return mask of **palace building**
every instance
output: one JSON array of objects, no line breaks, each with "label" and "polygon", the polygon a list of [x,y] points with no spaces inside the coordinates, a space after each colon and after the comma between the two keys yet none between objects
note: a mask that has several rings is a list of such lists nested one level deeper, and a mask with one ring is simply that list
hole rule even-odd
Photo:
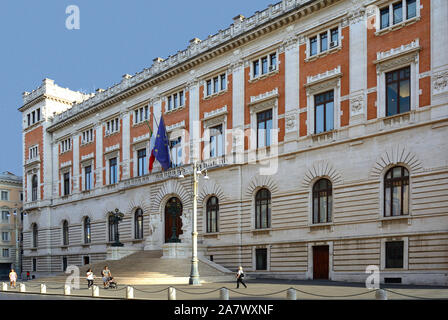
[{"label": "palace building", "polygon": [[[448,57],[448,0],[283,0],[249,17],[236,16],[230,27],[204,39],[192,39],[187,48],[166,59],[156,57],[150,67],[134,75],[125,74],[118,84],[88,95],[58,86],[53,80],[45,79],[37,89],[23,94],[23,183],[24,200],[23,269],[39,276],[61,273],[69,265],[84,265],[144,250],[161,250],[175,256],[187,256],[191,249],[193,205],[192,163],[196,160],[209,179],[200,178],[197,208],[200,257],[234,271],[240,264],[253,276],[293,279],[323,279],[364,282],[368,276],[366,268],[373,265],[379,267],[381,282],[389,283],[448,285]],[[156,163],[152,172],[148,171],[150,135],[149,124],[155,133],[162,115],[168,132],[172,169],[165,171]],[[116,233],[110,215],[116,208],[125,215],[118,228],[123,248],[112,247]]]}]

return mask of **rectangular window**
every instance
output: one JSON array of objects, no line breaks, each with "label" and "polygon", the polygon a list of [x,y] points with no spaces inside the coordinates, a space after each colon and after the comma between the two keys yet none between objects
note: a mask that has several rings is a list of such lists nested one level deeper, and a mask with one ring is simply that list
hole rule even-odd
[{"label": "rectangular window", "polygon": [[277,54],[275,53],[270,55],[270,71],[276,70],[277,68]]},{"label": "rectangular window", "polygon": [[221,90],[226,90],[227,86],[226,78],[226,74],[223,74],[220,76],[221,80]]},{"label": "rectangular window", "polygon": [[180,92],[179,93],[179,105],[182,106],[184,105],[184,92],[182,91]]},{"label": "rectangular window", "polygon": [[260,248],[262,249],[257,249],[255,250],[256,260],[256,270],[267,270],[267,249],[265,248]]},{"label": "rectangular window", "polygon": [[27,114],[27,123],[29,127],[31,124],[31,119],[30,114]]},{"label": "rectangular window", "polygon": [[271,109],[258,113],[257,114],[257,148],[269,147],[271,144],[271,133],[273,121],[272,120],[272,109]]},{"label": "rectangular window", "polygon": [[313,56],[317,54],[317,36],[310,38],[310,56]]},{"label": "rectangular window", "polygon": [[9,256],[9,250],[8,248],[4,248],[2,251],[2,255],[4,258],[8,258]]},{"label": "rectangular window", "polygon": [[168,106],[168,110],[171,110],[172,108],[172,98],[170,95],[168,98],[168,103],[167,101]]},{"label": "rectangular window", "polygon": [[334,90],[328,92],[317,95],[314,96],[315,102],[315,134],[330,131],[334,129]]},{"label": "rectangular window", "polygon": [[328,48],[328,37],[326,32],[320,35],[320,51],[322,52],[327,50]]},{"label": "rectangular window", "polygon": [[213,93],[215,93],[219,92],[219,77],[215,77],[213,80]]},{"label": "rectangular window", "polygon": [[332,29],[330,32],[331,39],[330,48],[337,47],[339,44],[339,32],[338,28],[334,28],[336,29]]},{"label": "rectangular window", "polygon": [[208,96],[212,94],[212,82],[213,81],[209,80],[207,82],[207,90],[206,88],[207,96]]},{"label": "rectangular window", "polygon": [[177,167],[182,166],[182,148],[181,137],[176,138],[178,139],[172,140],[170,142],[170,149],[171,155],[170,153],[171,159],[171,167],[173,168]]},{"label": "rectangular window", "polygon": [[90,166],[86,166],[84,170],[85,170],[85,190],[91,190],[91,179],[92,167]]},{"label": "rectangular window", "polygon": [[223,155],[224,152],[223,147],[223,138],[222,125],[221,125],[210,128],[210,158],[218,157]]},{"label": "rectangular window", "polygon": [[253,76],[254,78],[259,76],[260,73],[259,68],[260,64],[258,60],[253,62]]},{"label": "rectangular window", "polygon": [[106,126],[106,135],[109,135],[118,131],[119,131],[119,118],[117,118],[107,121]]},{"label": "rectangular window", "polygon": [[113,158],[109,160],[109,184],[113,184],[117,183],[117,158]]},{"label": "rectangular window", "polygon": [[70,173],[68,172],[66,173],[64,173],[63,177],[64,195],[65,196],[69,195],[70,193]]},{"label": "rectangular window", "polygon": [[262,74],[264,74],[268,73],[268,61],[267,57],[265,57],[261,59],[262,65]]},{"label": "rectangular window", "polygon": [[389,27],[389,7],[387,7],[380,10],[380,29],[383,29]]},{"label": "rectangular window", "polygon": [[9,219],[9,212],[7,211],[2,211],[2,216],[1,214],[2,221],[8,223]]},{"label": "rectangular window", "polygon": [[404,241],[392,241],[390,242],[386,242],[385,245],[385,259],[386,259],[385,263],[385,267],[388,268],[403,268],[404,262],[403,264],[404,250]]},{"label": "rectangular window", "polygon": [[146,149],[140,149],[142,150],[138,150],[138,171],[138,176],[142,176],[146,174]]},{"label": "rectangular window", "polygon": [[386,116],[390,116],[410,111],[410,67],[405,68],[401,69],[387,73],[386,74]]},{"label": "rectangular window", "polygon": [[399,23],[403,21],[403,13],[402,2],[398,2],[393,5],[393,23],[395,24]]},{"label": "rectangular window", "polygon": [[410,19],[416,17],[417,13],[416,6],[416,0],[407,0],[407,19]]},{"label": "rectangular window", "polygon": [[61,153],[67,152],[67,151],[71,150],[71,138],[70,138],[63,140],[61,143]]},{"label": "rectangular window", "polygon": [[1,200],[4,201],[8,201],[9,199],[9,195],[8,191],[1,191]]},{"label": "rectangular window", "polygon": [[36,122],[35,119],[35,111],[32,111],[32,123],[34,124]]},{"label": "rectangular window", "polygon": [[9,232],[2,232],[2,241],[4,242],[8,242],[10,241]]},{"label": "rectangular window", "polygon": [[178,103],[178,97],[177,93],[173,95],[174,107],[175,108],[177,108],[179,106]]},{"label": "rectangular window", "polygon": [[32,260],[32,271],[35,272],[37,271],[37,260],[38,259],[34,258]]},{"label": "rectangular window", "polygon": [[183,106],[185,102],[185,96],[184,91],[179,91],[167,97],[168,111],[173,110],[175,109]]},{"label": "rectangular window", "polygon": [[145,121],[149,119],[148,108],[148,106],[143,106],[135,110],[134,111],[134,124],[137,124]]},{"label": "rectangular window", "polygon": [[37,118],[37,122],[39,122],[41,117],[40,108],[39,108],[37,109],[36,110]]}]

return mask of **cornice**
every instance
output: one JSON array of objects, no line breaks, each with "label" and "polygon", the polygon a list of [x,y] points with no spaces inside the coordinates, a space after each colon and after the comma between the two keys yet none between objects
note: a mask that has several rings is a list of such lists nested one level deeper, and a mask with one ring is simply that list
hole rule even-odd
[{"label": "cornice", "polygon": [[280,28],[302,17],[342,0],[285,0],[269,7],[263,11],[257,13],[253,16],[246,19],[238,19],[227,29],[219,32],[203,41],[192,41],[187,49],[179,52],[165,60],[159,58],[154,60],[153,65],[132,77],[124,77],[121,82],[83,102],[75,105],[70,109],[53,118],[53,124],[46,130],[53,132],[66,125],[72,123],[99,111],[122,100],[179,74],[184,73],[196,66],[243,45],[257,38]]}]

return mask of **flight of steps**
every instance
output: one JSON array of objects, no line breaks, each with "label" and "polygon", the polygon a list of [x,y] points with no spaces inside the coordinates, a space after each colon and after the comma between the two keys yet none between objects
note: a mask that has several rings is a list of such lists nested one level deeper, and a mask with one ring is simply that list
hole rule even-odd
[{"label": "flight of steps", "polygon": [[[96,277],[95,283],[102,285],[101,272],[107,264],[112,275],[119,285],[172,284],[188,284],[191,267],[191,259],[163,259],[161,250],[159,251],[141,251],[128,256],[120,260],[108,261],[108,260],[93,264],[80,267],[80,278],[81,284],[86,281],[86,272],[90,267]],[[234,281],[234,274],[231,272],[207,260],[200,259],[198,265],[201,282],[217,282]],[[64,274],[49,277],[38,278],[32,281],[42,283],[65,283],[68,275]]]}]

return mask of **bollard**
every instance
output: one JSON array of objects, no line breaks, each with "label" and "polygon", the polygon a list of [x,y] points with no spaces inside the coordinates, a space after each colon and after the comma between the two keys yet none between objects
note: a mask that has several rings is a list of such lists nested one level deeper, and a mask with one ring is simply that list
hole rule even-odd
[{"label": "bollard", "polygon": [[388,300],[387,296],[387,292],[385,290],[379,289],[378,289],[375,294],[376,301],[377,300]]},{"label": "bollard", "polygon": [[64,284],[64,295],[70,295],[71,293],[71,286],[66,284],[65,286]]},{"label": "bollard", "polygon": [[134,288],[129,286],[128,285],[126,292],[126,299],[134,299]]},{"label": "bollard", "polygon": [[45,284],[41,284],[40,287],[40,293],[42,294],[46,294],[47,292],[47,288]]},{"label": "bollard", "polygon": [[26,292],[26,289],[25,284],[21,283],[19,286],[19,291],[22,292]]},{"label": "bollard", "polygon": [[229,292],[227,288],[221,288],[220,291],[220,300],[229,300]]},{"label": "bollard", "polygon": [[176,289],[173,287],[169,287],[168,292],[168,300],[176,300]]},{"label": "bollard", "polygon": [[3,282],[2,285],[2,291],[8,291],[8,288],[7,283]]},{"label": "bollard", "polygon": [[297,300],[296,291],[297,290],[293,288],[289,288],[287,291],[287,300]]},{"label": "bollard", "polygon": [[92,291],[92,297],[99,297],[99,287],[95,285],[94,285],[91,287]]}]

